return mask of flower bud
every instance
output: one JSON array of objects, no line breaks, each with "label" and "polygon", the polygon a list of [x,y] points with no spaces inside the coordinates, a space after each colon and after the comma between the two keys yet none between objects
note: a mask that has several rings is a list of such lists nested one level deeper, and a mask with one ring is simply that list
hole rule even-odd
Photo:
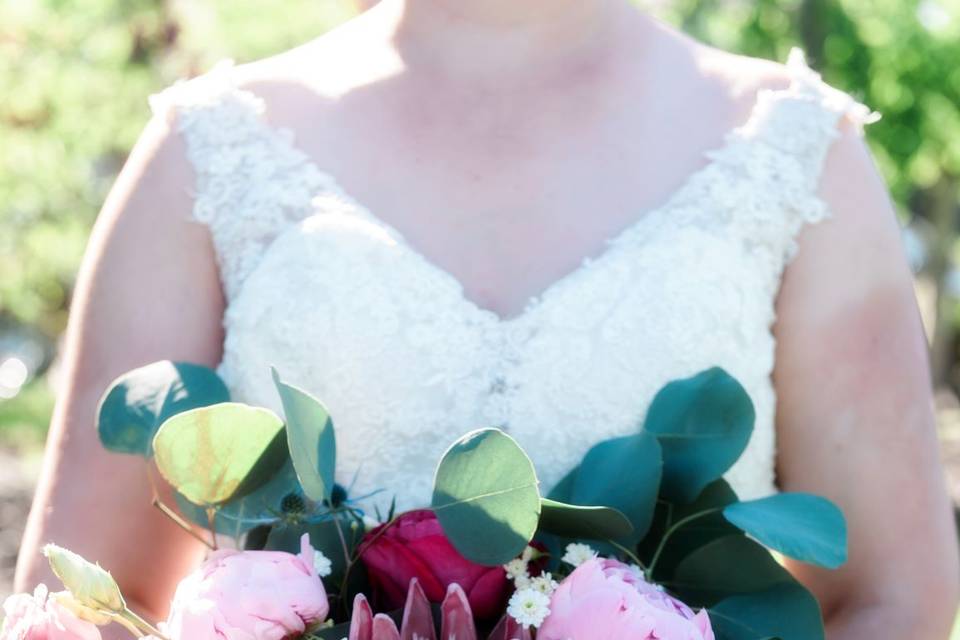
[{"label": "flower bud", "polygon": [[68,550],[52,544],[44,546],[43,552],[50,564],[53,571],[79,604],[91,609],[113,613],[121,613],[127,609],[118,585],[109,572],[97,565]]}]

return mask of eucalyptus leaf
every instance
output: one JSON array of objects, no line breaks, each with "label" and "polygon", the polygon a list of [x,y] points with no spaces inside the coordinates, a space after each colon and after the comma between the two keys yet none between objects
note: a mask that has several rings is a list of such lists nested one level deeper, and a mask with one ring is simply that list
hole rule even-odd
[{"label": "eucalyptus leaf", "polygon": [[618,510],[627,516],[633,527],[630,543],[634,543],[646,533],[652,520],[657,498],[662,471],[661,450],[656,438],[647,433],[640,432],[632,435],[608,440],[599,443],[590,449],[577,469],[570,488],[570,504],[590,506],[603,506]]},{"label": "eucalyptus leaf", "polygon": [[679,594],[682,600],[691,606],[711,606],[732,595],[747,594],[764,590],[785,582],[792,582],[793,578],[763,546],[738,533],[715,540],[695,550],[679,564],[675,572],[665,583],[672,591]]},{"label": "eucalyptus leaf", "polygon": [[572,505],[543,498],[541,508],[541,517],[539,526],[541,531],[568,538],[584,538],[598,540],[627,538],[633,534],[633,527],[630,521],[623,513],[609,507]]},{"label": "eucalyptus leaf", "polygon": [[[287,459],[283,466],[262,486],[245,496],[228,501],[217,508],[214,525],[218,533],[232,535],[235,539],[256,526],[275,524],[284,516],[284,504],[290,497],[303,495],[301,488],[291,461]],[[201,527],[208,528],[209,524],[204,507],[193,504],[177,491],[175,497],[180,514]]]},{"label": "eucalyptus leaf", "polygon": [[435,477],[432,506],[448,539],[464,557],[479,564],[494,566],[503,564],[520,554],[535,534],[541,512],[541,501],[536,474],[528,456],[512,438],[499,429],[482,429],[467,434],[448,449],[438,466]]},{"label": "eucalyptus leaf", "polygon": [[661,581],[671,574],[680,562],[695,550],[720,538],[741,533],[739,529],[725,519],[722,513],[723,508],[738,501],[737,495],[724,480],[720,479],[708,485],[695,501],[686,504],[666,502],[659,502],[651,529],[638,547],[638,554],[648,567],[655,552],[663,542],[663,548],[654,567],[653,580]]},{"label": "eucalyptus leaf", "polygon": [[717,640],[754,640],[772,638],[783,640],[824,640],[824,625],[819,605],[810,592],[796,582],[784,582],[754,593],[731,596],[722,600],[708,610]]},{"label": "eucalyptus leaf", "polygon": [[692,502],[708,484],[722,476],[739,458],[750,439],[755,419],[755,411],[749,396],[740,383],[721,368],[711,368],[692,377],[669,383],[656,395],[649,408],[644,424],[644,430],[657,436],[663,449],[663,470],[662,493],[669,500],[679,502]]},{"label": "eucalyptus leaf", "polygon": [[222,403],[180,413],[164,422],[153,441],[157,465],[164,478],[190,501],[201,506],[219,505],[248,494],[265,484],[283,464],[287,457],[283,422],[269,410],[238,403]]},{"label": "eucalyptus leaf", "polygon": [[762,499],[732,504],[724,508],[723,514],[726,519],[763,544],[792,558],[832,569],[842,566],[847,561],[847,533],[845,519],[840,509],[827,499],[814,495],[799,493],[782,493]]},{"label": "eucalyptus leaf", "polygon": [[110,386],[100,401],[97,414],[97,428],[99,437],[104,447],[115,452],[149,457],[153,455],[152,443],[157,430],[165,420],[183,411],[228,401],[229,393],[224,383],[214,371],[204,366],[166,360],[153,363],[130,371],[117,378]]},{"label": "eucalyptus leaf", "polygon": [[303,390],[282,381],[276,369],[272,369],[273,379],[281,399],[285,416],[288,448],[300,482],[307,496],[316,501],[330,501],[334,483],[336,460],[336,445],[334,427],[326,407],[315,397]]}]

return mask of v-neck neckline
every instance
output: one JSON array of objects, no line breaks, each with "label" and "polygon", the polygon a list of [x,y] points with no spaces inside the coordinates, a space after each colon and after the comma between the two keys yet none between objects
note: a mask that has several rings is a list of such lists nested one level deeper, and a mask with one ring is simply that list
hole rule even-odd
[{"label": "v-neck neckline", "polygon": [[[701,176],[713,170],[723,152],[738,140],[759,115],[761,106],[771,95],[793,93],[797,90],[798,80],[795,72],[788,87],[758,89],[745,119],[725,132],[720,144],[701,152],[700,157],[707,159],[705,163],[686,175],[677,187],[670,192],[662,203],[644,209],[623,228],[606,239],[597,253],[583,256],[574,267],[536,292],[525,297],[525,305],[518,312],[506,315],[477,303],[466,294],[466,285],[455,275],[415,247],[399,229],[379,216],[342,186],[336,175],[325,169],[296,143],[296,132],[288,127],[281,127],[269,122],[260,112],[256,119],[268,133],[279,138],[280,143],[303,158],[304,165],[324,178],[322,190],[312,195],[312,200],[333,194],[356,213],[389,235],[402,250],[422,263],[427,270],[446,281],[455,289],[462,304],[490,324],[500,327],[520,325],[539,313],[546,304],[563,290],[582,280],[596,268],[615,259],[627,239],[657,225],[684,196]],[[266,103],[255,91],[237,86],[231,73],[229,85],[232,90],[247,94],[265,107]],[[226,58],[218,64],[227,71],[232,72],[235,67],[232,59]]]}]

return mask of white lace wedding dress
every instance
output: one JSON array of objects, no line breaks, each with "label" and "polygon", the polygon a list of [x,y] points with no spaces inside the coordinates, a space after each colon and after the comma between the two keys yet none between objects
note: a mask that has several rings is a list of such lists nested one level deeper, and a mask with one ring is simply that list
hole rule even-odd
[{"label": "white lace wedding dress", "polygon": [[342,190],[335,180],[294,145],[293,132],[266,124],[264,101],[237,83],[231,58],[199,77],[180,81],[149,97],[153,114],[168,117],[171,108],[196,172],[194,217],[210,227],[227,299],[224,352],[219,371],[237,400],[281,410],[269,366],[326,402],[337,427],[338,478],[356,496],[383,489],[381,506],[396,492],[401,509],[429,504],[434,466],[447,446],[467,430],[500,425],[529,451],[544,487],[549,489],[599,440],[636,431],[655,392],[667,382],[719,364],[743,382],[756,406],[756,429],[744,455],[727,476],[742,498],[774,493],[775,397],[772,384],[774,303],[783,270],[796,249],[795,238],[804,223],[822,220],[829,213],[815,191],[824,159],[843,113],[862,125],[876,117],[866,107],[821,80],[795,48],[787,62],[794,81],[788,89],[760,91],[748,122],[728,133],[724,144],[661,207],[645,212],[609,242],[605,250],[531,299],[520,316],[505,320],[465,299],[461,284],[406,243],[403,236]]}]

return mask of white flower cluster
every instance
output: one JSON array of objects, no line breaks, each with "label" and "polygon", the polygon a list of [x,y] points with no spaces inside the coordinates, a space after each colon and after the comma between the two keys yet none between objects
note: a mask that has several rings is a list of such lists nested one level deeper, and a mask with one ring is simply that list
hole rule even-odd
[{"label": "white flower cluster", "polygon": [[316,550],[314,552],[314,567],[319,577],[323,578],[329,576],[332,571],[332,561],[320,551]]},{"label": "white flower cluster", "polygon": [[575,567],[578,567],[584,563],[598,556],[598,552],[586,544],[578,543],[572,543],[567,545],[562,561]]},{"label": "white flower cluster", "polygon": [[533,578],[528,571],[529,564],[536,556],[537,550],[528,545],[521,556],[504,565],[507,577],[514,582],[516,589],[508,604],[507,613],[523,626],[538,628],[549,614],[550,597],[559,585],[548,571]]}]

